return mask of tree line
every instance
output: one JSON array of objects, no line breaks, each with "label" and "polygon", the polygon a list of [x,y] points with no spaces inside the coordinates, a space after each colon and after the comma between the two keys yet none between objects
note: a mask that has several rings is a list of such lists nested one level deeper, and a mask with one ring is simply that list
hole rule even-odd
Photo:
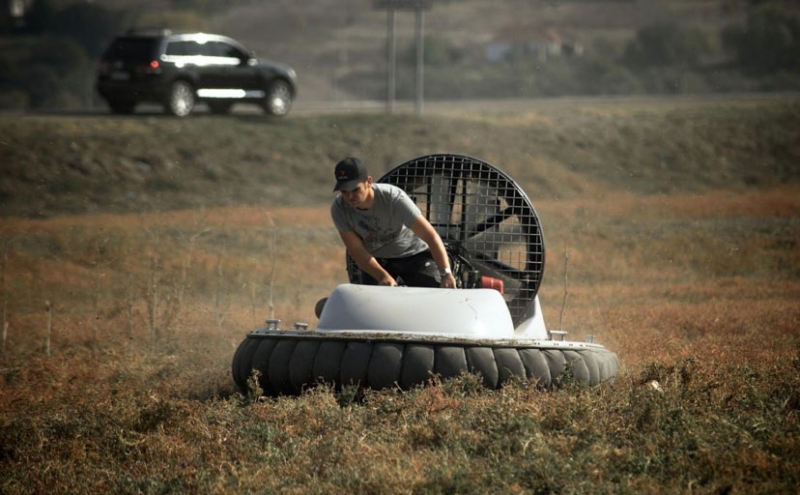
[{"label": "tree line", "polygon": [[[744,23],[728,25],[714,33],[672,22],[659,22],[643,26],[622,47],[597,39],[582,56],[550,58],[545,62],[522,50],[511,50],[500,64],[491,64],[450,45],[447,39],[440,36],[428,36],[425,43],[426,77],[426,98],[484,98],[502,95],[526,97],[571,95],[697,93],[743,91],[800,90],[800,15],[797,2],[750,0]],[[93,85],[95,63],[109,41],[124,28],[147,19],[146,5],[115,9],[85,2],[57,4],[52,0],[37,0],[26,14],[21,24],[12,19],[7,10],[0,11],[0,109],[73,108],[89,106],[97,103]],[[202,25],[202,16],[252,0],[173,0],[160,16],[171,25],[193,26]],[[357,98],[383,98],[385,76],[380,71],[368,69],[339,76],[336,85],[343,90],[350,88]],[[398,81],[399,98],[412,97],[413,81]],[[414,64],[414,48],[410,46],[405,54],[401,53],[399,63]],[[414,78],[412,70],[400,73],[398,77]],[[452,76],[459,71],[470,74],[469,78]]]}]

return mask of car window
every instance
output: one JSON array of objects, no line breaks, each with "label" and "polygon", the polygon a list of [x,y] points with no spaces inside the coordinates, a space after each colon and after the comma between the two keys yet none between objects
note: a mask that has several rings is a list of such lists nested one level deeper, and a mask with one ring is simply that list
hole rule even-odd
[{"label": "car window", "polygon": [[239,59],[247,59],[248,55],[243,51],[237,47],[226,43],[219,43],[219,48],[225,57],[233,57]]},{"label": "car window", "polygon": [[167,45],[166,52],[167,55],[176,56],[187,56],[195,54],[197,52],[196,43],[191,41],[172,41]]},{"label": "car window", "polygon": [[193,42],[195,49],[196,53],[193,53],[193,55],[208,56],[206,57],[216,56],[212,42]]},{"label": "car window", "polygon": [[214,55],[212,56],[241,59],[247,58],[246,54],[236,47],[228,43],[215,41],[207,43],[209,51]]}]

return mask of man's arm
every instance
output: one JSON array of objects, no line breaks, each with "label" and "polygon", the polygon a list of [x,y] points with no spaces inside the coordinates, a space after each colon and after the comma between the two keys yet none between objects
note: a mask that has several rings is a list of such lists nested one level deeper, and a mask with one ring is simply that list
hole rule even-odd
[{"label": "man's arm", "polygon": [[[450,269],[449,259],[442,240],[438,233],[423,215],[419,215],[411,227],[411,230],[419,237],[428,244],[433,258],[440,270]],[[441,277],[441,287],[446,288],[456,288],[456,282],[452,272],[446,275]]]},{"label": "man's arm", "polygon": [[353,231],[340,231],[339,234],[348,252],[360,269],[367,273],[377,281],[379,285],[395,286],[398,284],[391,275],[379,264],[372,254],[368,252],[359,236]]}]

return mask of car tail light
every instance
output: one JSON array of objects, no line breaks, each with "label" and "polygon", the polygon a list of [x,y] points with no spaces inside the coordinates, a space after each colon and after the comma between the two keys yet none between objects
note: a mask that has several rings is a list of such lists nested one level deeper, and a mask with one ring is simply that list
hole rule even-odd
[{"label": "car tail light", "polygon": [[160,73],[160,65],[159,61],[155,60],[151,60],[151,61],[145,64],[141,65],[136,68],[136,72],[143,74],[156,74]]}]

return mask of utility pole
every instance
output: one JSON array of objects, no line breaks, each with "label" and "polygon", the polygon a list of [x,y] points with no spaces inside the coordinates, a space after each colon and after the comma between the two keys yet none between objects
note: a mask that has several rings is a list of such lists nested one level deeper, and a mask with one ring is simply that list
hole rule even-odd
[{"label": "utility pole", "polygon": [[420,117],[423,112],[424,76],[424,38],[423,34],[424,26],[424,16],[422,8],[416,9],[416,21],[415,25],[416,41],[416,60],[415,83],[415,114]]},{"label": "utility pole", "polygon": [[396,22],[394,9],[389,9],[387,17],[388,21],[387,30],[387,100],[387,111],[390,115],[394,113],[394,109],[396,92],[396,39],[395,34]]},{"label": "utility pole", "polygon": [[399,10],[404,11],[414,11],[416,15],[415,29],[416,45],[415,97],[415,114],[421,116],[423,112],[424,88],[424,10],[429,10],[433,0],[373,0],[374,8],[378,10],[388,10],[387,23],[387,113],[393,114],[395,104],[396,82],[396,52],[395,29],[396,25],[395,12]]}]

